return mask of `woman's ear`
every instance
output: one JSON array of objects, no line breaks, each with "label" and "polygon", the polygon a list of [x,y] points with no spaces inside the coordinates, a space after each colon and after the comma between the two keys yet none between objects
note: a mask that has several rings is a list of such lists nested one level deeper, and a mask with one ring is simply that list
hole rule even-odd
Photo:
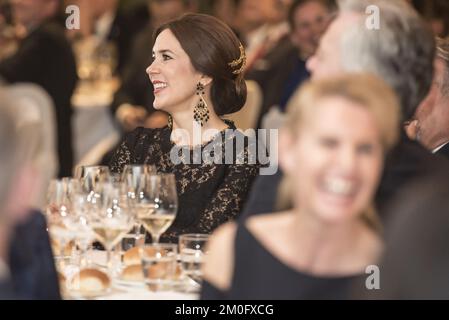
[{"label": "woman's ear", "polygon": [[205,87],[211,84],[212,82],[212,78],[208,76],[204,75],[202,75],[200,81]]},{"label": "woman's ear", "polygon": [[294,146],[295,140],[291,131],[285,128],[280,130],[279,139],[278,149],[279,155],[279,163],[281,168],[285,173],[289,173],[294,169],[296,164],[295,161],[295,157]]}]

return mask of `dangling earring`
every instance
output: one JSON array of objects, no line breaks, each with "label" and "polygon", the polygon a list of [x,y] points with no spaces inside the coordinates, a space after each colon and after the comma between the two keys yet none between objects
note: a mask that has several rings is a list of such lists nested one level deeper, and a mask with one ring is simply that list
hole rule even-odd
[{"label": "dangling earring", "polygon": [[168,123],[167,125],[170,130],[172,130],[173,126],[173,119],[171,115],[169,113],[168,118]]},{"label": "dangling earring", "polygon": [[207,105],[203,97],[204,93],[205,94],[204,90],[204,86],[200,81],[197,85],[196,93],[199,97],[199,102],[195,105],[194,110],[194,120],[200,124],[202,127],[209,119],[209,111]]}]

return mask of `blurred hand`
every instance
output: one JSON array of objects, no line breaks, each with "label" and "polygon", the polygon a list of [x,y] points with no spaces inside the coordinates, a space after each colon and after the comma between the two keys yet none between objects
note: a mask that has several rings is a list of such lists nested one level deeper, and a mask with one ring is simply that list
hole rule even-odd
[{"label": "blurred hand", "polygon": [[145,119],[144,127],[149,128],[161,128],[167,125],[168,121],[168,115],[164,112],[159,111],[155,111]]},{"label": "blurred hand", "polygon": [[133,131],[136,127],[145,125],[143,124],[147,116],[147,110],[141,106],[137,106],[126,104],[119,107],[117,111],[117,117],[119,121],[123,127],[125,131]]}]

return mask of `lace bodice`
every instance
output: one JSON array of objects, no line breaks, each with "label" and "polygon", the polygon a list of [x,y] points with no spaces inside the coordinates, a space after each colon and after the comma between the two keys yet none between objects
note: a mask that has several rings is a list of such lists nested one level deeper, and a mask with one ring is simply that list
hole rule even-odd
[{"label": "lace bodice", "polygon": [[[120,173],[125,164],[154,164],[160,173],[175,173],[179,203],[177,216],[172,226],[161,237],[161,242],[177,242],[178,235],[186,233],[210,233],[221,224],[236,217],[241,211],[251,185],[258,172],[259,166],[254,162],[255,154],[248,151],[255,149],[248,147],[248,138],[238,131],[228,132],[222,131],[209,142],[192,149],[184,150],[191,158],[192,162],[198,164],[180,163],[175,164],[170,157],[170,153],[175,145],[170,141],[171,130],[167,127],[159,129],[138,128],[126,136],[112,158],[110,165],[111,171]],[[214,150],[209,153],[211,157],[221,158],[223,164],[209,163],[203,159],[196,158],[205,149]],[[229,145],[233,146],[232,164],[225,164],[225,150]],[[237,148],[235,143],[239,138],[245,141],[244,148]],[[236,129],[232,122],[226,122],[231,129]]]}]

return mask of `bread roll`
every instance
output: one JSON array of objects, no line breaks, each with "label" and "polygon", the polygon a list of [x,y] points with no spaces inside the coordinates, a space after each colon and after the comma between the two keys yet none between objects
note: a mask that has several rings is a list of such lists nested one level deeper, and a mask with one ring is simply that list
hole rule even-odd
[{"label": "bread roll", "polygon": [[146,247],[145,249],[138,247],[133,247],[124,253],[123,258],[123,262],[125,266],[138,265],[142,264],[141,263],[141,250],[145,250],[147,255],[151,256],[156,254],[156,250],[155,249],[150,247]]},{"label": "bread roll", "polygon": [[138,265],[132,265],[128,266],[123,269],[121,279],[127,281],[144,281],[144,277],[143,270],[141,264],[136,264]]},{"label": "bread roll", "polygon": [[87,296],[98,293],[106,291],[110,286],[111,282],[109,276],[105,273],[97,269],[83,269],[71,279],[71,289],[74,290],[79,291],[82,295]]},{"label": "bread roll", "polygon": [[126,266],[136,265],[141,264],[141,260],[140,249],[139,247],[133,247],[125,252],[123,256],[123,264]]}]

